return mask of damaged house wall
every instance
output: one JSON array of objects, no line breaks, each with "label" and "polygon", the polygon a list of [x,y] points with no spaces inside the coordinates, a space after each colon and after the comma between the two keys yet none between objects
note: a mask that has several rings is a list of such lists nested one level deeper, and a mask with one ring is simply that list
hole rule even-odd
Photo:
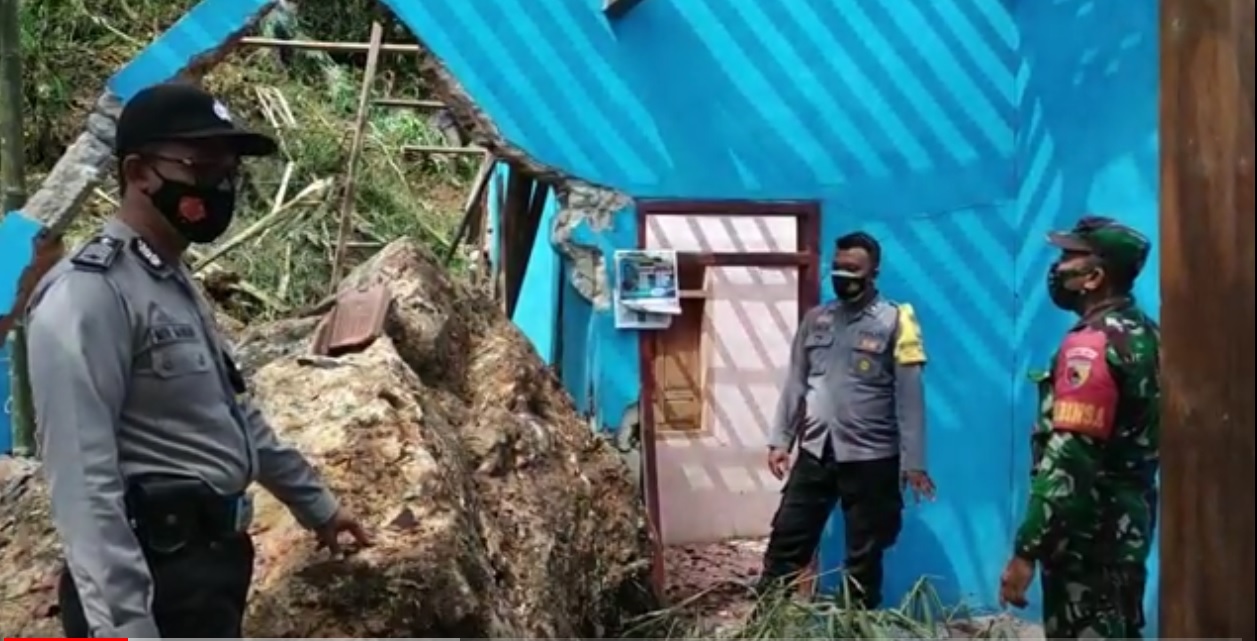
[{"label": "damaged house wall", "polygon": [[[426,68],[459,119],[477,140],[517,166],[556,185],[559,201],[553,249],[563,255],[570,289],[583,288],[555,310],[561,367],[583,358],[575,374],[563,373],[566,387],[603,430],[614,432],[642,394],[637,334],[615,329],[605,290],[595,289],[613,251],[637,246],[636,211],[628,199],[811,201],[821,203],[821,264],[830,262],[834,238],[860,227],[881,238],[887,258],[879,281],[888,296],[915,304],[932,351],[929,377],[931,471],[945,492],[932,505],[907,508],[903,534],[887,561],[887,599],[895,600],[926,573],[946,603],[995,604],[994,583],[1009,548],[1013,521],[1012,486],[989,479],[1013,477],[1013,448],[1025,445],[1008,426],[1013,422],[1013,389],[1023,377],[1013,370],[1014,256],[1023,240],[1011,232],[1016,216],[1015,124],[1016,30],[1009,0],[887,4],[878,0],[730,4],[716,0],[653,0],[610,22],[595,4],[562,0],[503,0],[488,4],[388,1],[429,52]],[[821,570],[835,568],[843,545],[840,526],[824,538]],[[762,468],[739,468],[715,479],[762,475]],[[599,265],[593,278],[572,260]],[[822,299],[832,299],[831,286],[822,278]],[[549,344],[543,326],[533,344]],[[971,398],[989,399],[975,412]]]},{"label": "damaged house wall", "polygon": [[[1040,267],[1052,259],[1038,232],[1092,203],[1072,196],[1100,189],[1146,197],[1138,181],[1098,175],[1147,146],[1144,138],[1116,140],[1081,174],[1025,157],[1022,133],[1041,137],[1043,117],[1024,103],[1020,83],[1030,61],[1020,42],[1030,0],[945,0],[928,3],[887,3],[880,0],[819,0],[814,2],[730,3],[717,0],[649,0],[615,20],[601,14],[600,3],[563,0],[503,0],[487,3],[393,1],[388,3],[432,53],[430,65],[458,78],[460,92],[480,108],[472,115],[495,124],[491,136],[525,157],[509,159],[533,174],[540,166],[557,185],[604,185],[591,199],[559,196],[553,249],[563,256],[569,283],[552,325],[531,317],[533,343],[556,348],[567,388],[604,430],[614,431],[641,394],[636,335],[614,329],[604,290],[596,289],[612,251],[636,246],[636,216],[631,203],[617,207],[620,193],[634,199],[816,201],[822,208],[821,264],[830,262],[835,237],[858,228],[881,239],[886,257],[879,284],[888,297],[914,303],[929,342],[930,466],[942,492],[937,503],[907,509],[903,535],[888,561],[888,591],[901,590],[928,573],[945,600],[994,605],[994,586],[1019,514],[1026,470],[1024,434],[1010,425],[1026,425],[1027,372],[1050,354],[1028,354],[1019,346],[1046,344],[1055,328],[1029,322],[1042,300]],[[1155,64],[1155,57],[1117,64],[1107,52],[1130,51],[1133,35],[1112,16],[1080,4],[1072,19],[1088,25],[1091,45],[1057,39],[1053,59],[1113,75],[1132,74],[1145,89],[1156,82],[1136,70]],[[823,543],[822,570],[835,567],[843,541],[838,527]],[[1053,91],[1069,93],[1079,75],[1062,72]],[[1127,10],[1146,13],[1155,2],[1140,0]],[[822,300],[832,299],[832,287],[822,278]],[[1037,186],[1032,200],[1024,193],[1031,178]]]},{"label": "damaged house wall", "polygon": [[[477,109],[457,113],[462,123],[491,124],[490,147],[495,137],[525,155],[517,165],[558,184],[601,185],[634,199],[820,201],[822,264],[828,264],[835,236],[860,227],[880,237],[887,256],[880,282],[888,296],[916,304],[930,347],[930,468],[943,492],[934,504],[906,509],[903,536],[887,560],[887,599],[894,600],[927,573],[946,602],[995,605],[994,583],[1009,548],[1014,516],[1011,485],[990,482],[992,478],[1012,479],[1015,437],[1012,394],[1022,377],[1013,371],[1014,265],[1017,172],[1012,160],[1016,113],[1016,29],[1008,0],[891,4],[875,0],[764,4],[693,0],[650,0],[612,22],[594,4],[557,0],[503,0],[493,4],[388,2],[430,52],[431,73],[451,76]],[[586,365],[563,382],[603,429],[615,429],[641,395],[641,375],[636,333],[616,331],[610,311],[564,284],[561,311],[587,306],[585,327],[562,323],[561,355],[580,345]],[[602,259],[637,243],[635,207],[595,207],[598,216],[572,224],[560,200],[563,232],[553,250],[570,255],[574,245],[597,250]],[[835,567],[841,555],[841,518],[836,517],[822,547],[822,570]],[[981,416],[964,411],[974,396],[988,398]],[[760,479],[759,465],[728,472]],[[822,280],[822,298],[832,298],[831,287]]]},{"label": "damaged house wall", "polygon": [[[636,490],[621,464],[585,429],[556,380],[538,362],[520,332],[489,303],[448,278],[433,255],[399,239],[349,275],[346,283],[387,283],[394,296],[385,330],[366,352],[338,359],[312,359],[300,354],[273,354],[253,373],[255,397],[281,434],[310,456],[336,494],[368,523],[383,523],[375,546],[352,559],[324,557],[273,496],[260,495],[255,525],[258,565],[246,631],[255,637],[368,636],[600,637],[659,606],[648,583],[648,534]],[[31,215],[58,231],[70,220],[83,196],[108,168],[118,104],[142,88],[174,77],[199,78],[272,3],[259,1],[205,0],[112,80],[101,113],[92,113],[82,152],[71,153],[32,201]],[[32,463],[0,460],[3,514],[6,566],[19,574],[0,605],[1,628],[47,637],[57,628],[54,579],[61,555],[47,515],[47,496]],[[608,212],[624,206],[625,196],[571,181],[557,189],[561,200],[608,203]],[[256,329],[264,336],[293,338],[294,323],[284,321]],[[506,144],[495,146],[501,158],[512,158]],[[302,391],[300,400],[283,399],[292,390]]]},{"label": "damaged house wall", "polygon": [[[593,183],[539,159],[508,138],[465,87],[446,60],[435,54],[425,39],[429,31],[416,29],[428,7],[399,0],[384,0],[427,50],[421,56],[421,69],[435,94],[446,104],[457,124],[475,143],[491,151],[499,159],[496,178],[507,178],[511,171],[523,170],[532,178],[553,188],[545,207],[542,232],[538,236],[520,297],[523,302],[512,314],[543,357],[552,364],[560,351],[564,355],[559,368],[565,385],[580,410],[593,414],[597,427],[620,426],[627,411],[636,405],[640,389],[640,369],[636,359],[623,356],[636,351],[636,336],[616,331],[610,313],[609,260],[615,249],[634,246],[637,232],[631,199],[621,191]],[[502,187],[504,179],[491,180],[488,195],[493,222],[499,220]],[[556,322],[557,300],[565,293],[569,313],[563,322]],[[558,328],[576,337],[559,350]],[[490,243],[492,259],[497,244]]]}]

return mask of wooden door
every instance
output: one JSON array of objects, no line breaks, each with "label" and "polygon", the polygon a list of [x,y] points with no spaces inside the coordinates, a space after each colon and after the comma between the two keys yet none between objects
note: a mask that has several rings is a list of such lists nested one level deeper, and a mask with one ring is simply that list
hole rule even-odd
[{"label": "wooden door", "polygon": [[681,314],[674,317],[668,329],[653,333],[653,415],[657,432],[698,434],[704,429],[703,404],[705,359],[703,337],[705,297],[703,293],[704,267],[683,258],[679,261],[678,274],[681,297]]}]

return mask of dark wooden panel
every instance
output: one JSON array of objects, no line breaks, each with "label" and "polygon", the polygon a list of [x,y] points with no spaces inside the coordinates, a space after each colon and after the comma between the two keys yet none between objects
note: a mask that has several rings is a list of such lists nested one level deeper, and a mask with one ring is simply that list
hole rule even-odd
[{"label": "dark wooden panel", "polygon": [[1161,231],[1163,351],[1162,500],[1160,635],[1171,638],[1232,637],[1254,639],[1254,343],[1253,42],[1254,0],[1162,0],[1161,5]]}]

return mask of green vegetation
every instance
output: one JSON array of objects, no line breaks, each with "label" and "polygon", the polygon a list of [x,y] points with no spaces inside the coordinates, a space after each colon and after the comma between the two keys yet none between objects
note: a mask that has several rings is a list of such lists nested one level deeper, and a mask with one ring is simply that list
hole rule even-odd
[{"label": "green vegetation", "polygon": [[1009,619],[993,618],[985,623],[976,623],[965,609],[945,607],[931,584],[923,578],[916,583],[897,606],[876,610],[866,610],[842,595],[805,602],[786,597],[798,593],[797,586],[790,586],[784,593],[766,596],[755,609],[757,614],[748,614],[737,621],[717,625],[695,618],[691,607],[703,598],[703,594],[695,595],[669,609],[650,614],[637,620],[620,638],[697,639],[701,638],[742,639],[943,639],[947,638],[1018,639],[1017,626]]},{"label": "green vegetation", "polygon": [[[211,73],[206,82],[249,126],[273,132],[284,144],[281,157],[251,163],[241,214],[224,241],[271,212],[289,161],[292,165],[285,201],[308,190],[300,204],[285,209],[273,226],[216,260],[206,274],[214,295],[233,316],[246,321],[271,319],[311,304],[327,293],[343,182],[366,55],[329,55],[316,52],[290,52],[284,61],[276,50],[241,46]],[[20,26],[25,57],[26,151],[31,192],[81,130],[85,117],[108,78],[195,2],[191,0],[26,0],[21,3]],[[444,248],[458,223],[465,194],[479,158],[436,156],[402,158],[403,145],[448,145],[422,112],[375,107],[369,118],[357,172],[355,217],[349,264],[362,259],[386,242],[407,235],[438,251]],[[334,3],[307,3],[286,24],[292,37],[365,42],[373,17],[388,18],[372,10],[368,0]],[[413,55],[385,54],[374,83],[374,97],[427,98]],[[85,213],[71,230],[72,241],[90,232],[114,207],[117,187],[109,180],[89,200]],[[414,41],[394,24],[385,39],[389,42]],[[198,249],[201,256],[214,251],[212,247]]]}]

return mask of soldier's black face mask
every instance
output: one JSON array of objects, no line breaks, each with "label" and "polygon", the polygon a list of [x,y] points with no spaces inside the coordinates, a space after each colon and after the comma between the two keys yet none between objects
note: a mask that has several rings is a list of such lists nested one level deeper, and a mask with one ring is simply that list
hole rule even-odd
[{"label": "soldier's black face mask", "polygon": [[1080,288],[1070,288],[1069,282],[1078,278],[1087,276],[1095,271],[1095,267],[1090,265],[1068,268],[1062,268],[1061,261],[1058,260],[1049,267],[1047,282],[1049,296],[1054,305],[1065,311],[1080,312],[1086,296],[1087,292]]},{"label": "soldier's black face mask", "polygon": [[154,167],[153,172],[161,179],[161,184],[147,194],[154,206],[182,237],[191,243],[209,243],[219,238],[229,227],[234,217],[237,193],[238,173],[234,170],[219,172],[215,175],[199,176],[194,183],[186,183],[170,179]]}]

